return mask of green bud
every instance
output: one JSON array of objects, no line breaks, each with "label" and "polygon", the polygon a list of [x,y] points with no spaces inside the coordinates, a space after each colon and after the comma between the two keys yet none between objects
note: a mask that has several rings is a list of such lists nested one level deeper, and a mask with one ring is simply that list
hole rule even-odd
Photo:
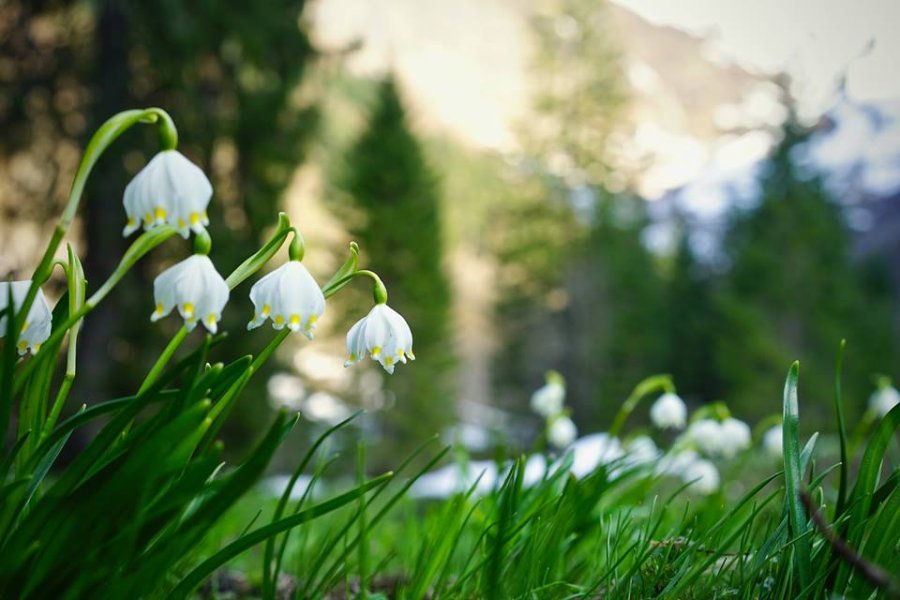
[{"label": "green bud", "polygon": [[288,250],[289,254],[289,259],[293,261],[302,261],[305,254],[305,243],[302,234],[296,228],[292,228],[293,236]]},{"label": "green bud", "polygon": [[211,237],[205,229],[196,234],[194,238],[194,253],[200,255],[207,256],[211,249]]}]

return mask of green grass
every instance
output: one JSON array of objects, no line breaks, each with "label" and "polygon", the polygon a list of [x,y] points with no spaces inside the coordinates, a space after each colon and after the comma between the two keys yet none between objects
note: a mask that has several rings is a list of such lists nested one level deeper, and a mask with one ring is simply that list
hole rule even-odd
[{"label": "green grass", "polygon": [[[897,581],[886,574],[899,572],[900,471],[882,463],[888,443],[900,424],[900,409],[895,409],[874,429],[862,454],[844,513],[837,513],[840,464],[817,465],[816,435],[804,443],[798,438],[799,402],[796,389],[799,372],[796,364],[790,368],[785,387],[785,464],[736,495],[729,479],[746,481],[746,473],[730,473],[722,491],[708,497],[693,495],[687,486],[676,488],[644,467],[623,471],[610,464],[579,480],[561,469],[532,486],[523,486],[524,459],[514,460],[491,493],[476,497],[474,486],[444,500],[397,499],[404,476],[398,476],[361,510],[359,504],[347,506],[282,537],[283,557],[272,576],[282,572],[296,597],[340,597],[349,588],[352,597],[363,597],[362,581],[368,597],[426,598],[819,598],[834,594],[850,598],[897,597]],[[241,528],[257,513],[270,514],[276,501],[256,494],[244,500],[214,532],[219,544]],[[262,586],[263,564],[272,565],[271,555],[255,549],[228,566],[249,578],[248,598],[265,589],[271,598],[274,588]],[[812,521],[800,495],[809,494],[822,517],[822,524],[849,546],[836,550]],[[763,471],[765,462],[750,457],[739,470]],[[883,576],[883,581],[871,581],[867,568]],[[317,473],[315,487],[328,486]],[[309,494],[293,510],[304,510]]]}]

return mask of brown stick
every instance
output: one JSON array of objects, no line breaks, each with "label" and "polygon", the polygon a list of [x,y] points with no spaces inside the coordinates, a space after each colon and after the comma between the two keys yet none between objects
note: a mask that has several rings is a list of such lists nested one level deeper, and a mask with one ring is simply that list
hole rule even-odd
[{"label": "brown stick", "polygon": [[892,578],[890,574],[880,567],[868,561],[858,553],[843,539],[834,532],[813,502],[811,497],[807,491],[801,490],[798,494],[816,528],[830,544],[833,550],[863,576],[869,582],[885,591],[891,598],[898,598],[898,584]]}]

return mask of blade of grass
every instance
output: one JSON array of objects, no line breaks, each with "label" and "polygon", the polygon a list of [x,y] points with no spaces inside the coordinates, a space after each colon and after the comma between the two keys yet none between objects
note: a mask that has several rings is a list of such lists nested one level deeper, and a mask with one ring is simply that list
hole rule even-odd
[{"label": "blade of grass", "polygon": [[271,537],[326,514],[352,502],[370,490],[386,484],[393,477],[393,473],[388,472],[348,492],[295,514],[264,526],[236,540],[197,566],[183,578],[168,597],[174,599],[185,598],[207,577],[223,564],[259,543]]},{"label": "blade of grass", "polygon": [[[865,530],[865,525],[870,517],[870,510],[886,450],[895,432],[900,425],[900,405],[897,405],[883,417],[870,438],[862,458],[848,508],[850,516],[846,531],[846,540],[853,547],[860,547]],[[839,568],[834,591],[843,591],[850,577],[850,566],[845,563]]]},{"label": "blade of grass", "polygon": [[812,582],[812,575],[810,543],[808,538],[800,539],[808,530],[806,517],[799,494],[802,480],[799,433],[799,411],[797,390],[799,370],[799,362],[794,362],[791,366],[785,382],[783,408],[783,446],[785,486],[791,536],[800,540],[795,546],[795,562],[802,589],[808,587]]},{"label": "blade of grass", "polygon": [[[293,472],[289,481],[277,505],[272,518],[273,523],[282,517],[290,498],[293,489],[298,479],[324,441],[357,418],[364,411],[358,410],[347,418],[331,427],[318,437]],[[263,598],[273,598],[275,591],[275,583],[278,577],[277,567],[273,572],[271,567],[274,551],[275,539],[274,537],[266,541],[264,552],[263,573]]]},{"label": "blade of grass", "polygon": [[[375,515],[369,523],[371,529],[382,520],[405,494],[415,481],[430,469],[446,455],[450,448],[446,446],[395,493],[389,498],[385,504]],[[333,577],[339,567],[346,563],[347,558],[354,549],[359,540],[358,535],[354,540],[350,541],[339,556],[332,564],[326,573],[314,588],[311,597],[316,597]],[[392,475],[393,479],[403,470],[426,448],[437,439],[437,435],[431,437],[418,447],[400,466]],[[335,540],[344,538],[352,525],[354,519],[351,519],[340,532]],[[323,564],[325,556],[323,553],[322,560],[318,561],[309,576],[311,581]],[[378,489],[368,501],[367,505],[373,503],[388,486]],[[335,543],[328,547],[335,547]]]},{"label": "blade of grass", "polygon": [[835,509],[835,519],[843,513],[845,507],[849,465],[847,453],[847,440],[846,427],[842,404],[842,377],[843,363],[846,345],[846,340],[841,340],[837,355],[835,373],[835,411],[837,420],[840,450],[840,468],[838,484],[838,490]]}]

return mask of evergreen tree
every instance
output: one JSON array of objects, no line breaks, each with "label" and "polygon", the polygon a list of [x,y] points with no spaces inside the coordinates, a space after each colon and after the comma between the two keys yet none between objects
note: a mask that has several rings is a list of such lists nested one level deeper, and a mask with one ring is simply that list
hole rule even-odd
[{"label": "evergreen tree", "polygon": [[[388,444],[419,444],[425,436],[440,432],[449,423],[453,415],[451,382],[453,358],[450,325],[450,290],[443,268],[443,252],[439,182],[427,162],[419,143],[409,128],[407,115],[393,77],[385,77],[378,85],[376,102],[367,126],[348,152],[345,167],[338,183],[353,210],[343,215],[352,222],[351,233],[387,286],[390,305],[407,318],[413,332],[416,360],[413,364],[399,367],[393,375],[383,377],[385,389],[396,396],[395,408],[384,413]],[[371,300],[367,298],[358,310],[368,310]]]},{"label": "evergreen tree", "polygon": [[719,377],[710,353],[715,335],[714,279],[697,260],[692,249],[686,225],[681,225],[677,246],[667,275],[665,326],[666,356],[665,371],[671,374],[681,397],[696,402],[706,402],[715,400],[721,392]]},{"label": "evergreen tree", "polygon": [[578,385],[582,387],[581,402],[590,402],[587,413],[599,419],[598,426],[606,425],[637,382],[649,375],[662,371],[665,362],[664,288],[655,259],[642,241],[642,233],[647,221],[643,199],[622,195],[603,198],[600,203],[598,213],[582,251],[581,258],[571,272],[569,289],[574,291],[582,287],[582,298],[573,295],[571,306],[570,334],[572,338],[581,338],[580,347],[573,348]]},{"label": "evergreen tree", "polygon": [[[496,311],[503,341],[494,360],[495,385],[502,403],[524,409],[529,393],[542,383],[545,370],[556,369],[569,379],[568,400],[576,409],[576,418],[595,412],[590,400],[596,390],[593,375],[585,385],[579,384],[579,373],[596,374],[586,363],[595,348],[576,319],[583,307],[572,305],[576,298],[588,293],[590,275],[570,273],[585,268],[580,253],[591,229],[589,214],[594,211],[595,195],[609,180],[615,159],[608,142],[613,135],[630,127],[625,112],[628,93],[614,28],[606,2],[595,0],[553,0],[536,10],[529,23],[535,50],[531,67],[534,78],[533,110],[518,131],[525,156],[509,179],[518,183],[518,196],[492,223],[496,224],[492,241],[498,264]],[[588,263],[586,269],[600,269],[596,255]],[[588,310],[586,317],[594,321],[597,314]]]},{"label": "evergreen tree", "polygon": [[718,301],[720,317],[714,356],[729,400],[748,417],[781,411],[781,381],[790,362],[799,358],[807,377],[800,377],[801,394],[819,408],[809,416],[824,418],[833,394],[831,380],[837,348],[841,338],[848,338],[849,347],[844,389],[852,407],[860,407],[872,385],[871,377],[878,372],[890,373],[897,360],[896,327],[890,311],[891,297],[881,278],[872,275],[878,268],[854,265],[849,252],[850,237],[840,204],[830,196],[819,177],[804,172],[795,161],[795,149],[809,134],[792,118],[784,125],[783,138],[769,160],[760,185],[761,196],[757,205],[746,213],[735,213],[724,244],[730,263]]}]

